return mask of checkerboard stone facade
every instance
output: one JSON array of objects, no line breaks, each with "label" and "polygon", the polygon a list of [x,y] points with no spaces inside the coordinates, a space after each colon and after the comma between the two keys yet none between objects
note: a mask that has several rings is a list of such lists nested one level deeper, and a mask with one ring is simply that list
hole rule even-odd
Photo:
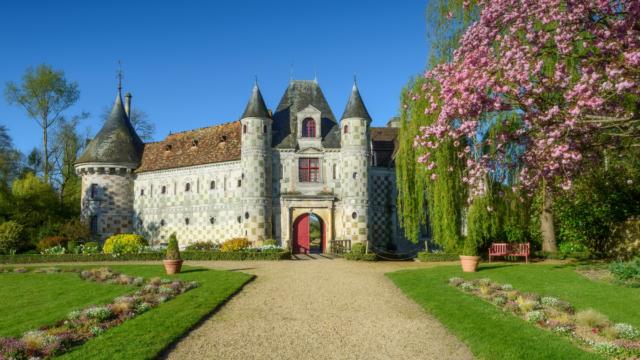
[{"label": "checkerboard stone facade", "polygon": [[[293,224],[299,215],[312,212],[320,217],[325,224],[327,245],[334,239],[361,242],[369,241],[376,246],[383,246],[402,237],[396,219],[395,172],[393,166],[374,164],[374,143],[385,140],[393,152],[393,139],[389,141],[390,128],[375,133],[387,134],[385,138],[372,139],[370,119],[366,111],[358,110],[359,94],[350,98],[347,114],[340,122],[335,121],[316,83],[304,83],[298,90],[287,92],[292,98],[305,87],[316,89],[301,96],[301,103],[291,115],[291,128],[279,128],[273,123],[278,117],[267,112],[260,94],[257,108],[250,102],[241,121],[169,135],[165,141],[145,144],[139,167],[107,164],[79,164],[76,168],[82,179],[82,216],[87,219],[97,218],[97,232],[102,239],[116,233],[135,232],[142,234],[153,243],[164,243],[172,233],[176,233],[181,246],[200,241],[222,242],[234,237],[247,237],[251,242],[274,238],[284,247],[292,247]],[[317,182],[301,182],[299,164],[301,158],[315,158],[319,165]],[[314,119],[317,125],[315,136],[301,137],[301,123],[308,118]],[[286,132],[291,145],[273,144],[279,132]],[[294,106],[288,105],[282,112],[288,115]],[[325,143],[327,137],[333,137],[333,143]]]}]

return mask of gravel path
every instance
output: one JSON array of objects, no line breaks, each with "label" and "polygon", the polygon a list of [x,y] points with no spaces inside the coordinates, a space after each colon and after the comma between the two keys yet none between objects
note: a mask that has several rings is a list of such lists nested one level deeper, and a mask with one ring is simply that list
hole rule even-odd
[{"label": "gravel path", "polygon": [[470,359],[472,356],[466,346],[445,330],[441,324],[406,297],[384,276],[385,272],[411,267],[421,267],[416,263],[365,263],[322,259],[318,260],[271,262],[207,262],[188,264],[236,270],[258,275],[256,279],[248,285],[216,314],[186,336],[168,355],[169,359]]}]

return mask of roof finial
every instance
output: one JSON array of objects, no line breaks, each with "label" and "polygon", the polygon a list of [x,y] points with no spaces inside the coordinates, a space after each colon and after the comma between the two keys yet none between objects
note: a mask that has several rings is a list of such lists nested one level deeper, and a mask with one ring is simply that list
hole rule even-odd
[{"label": "roof finial", "polygon": [[314,66],[314,82],[316,83],[318,82],[317,73],[317,69],[315,65]]},{"label": "roof finial", "polygon": [[254,87],[258,87],[258,77],[256,73],[254,76]]},{"label": "roof finial", "polygon": [[122,87],[122,80],[124,76],[123,73],[122,68],[122,64],[120,60],[118,60],[118,69],[116,75],[116,76],[118,80],[118,91],[120,94]]},{"label": "roof finial", "polygon": [[294,78],[294,62],[292,61],[290,65],[290,82],[292,82]]}]

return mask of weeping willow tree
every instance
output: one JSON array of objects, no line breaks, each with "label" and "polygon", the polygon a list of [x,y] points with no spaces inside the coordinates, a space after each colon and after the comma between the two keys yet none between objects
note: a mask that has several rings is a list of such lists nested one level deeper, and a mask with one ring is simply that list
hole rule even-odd
[{"label": "weeping willow tree", "polygon": [[[423,164],[418,163],[417,159],[423,154],[423,148],[413,146],[421,127],[434,123],[437,115],[425,115],[425,108],[430,105],[424,97],[423,85],[426,80],[421,77],[410,81],[401,93],[400,127],[398,139],[399,143],[396,159],[396,171],[398,191],[397,205],[400,223],[408,239],[417,243],[422,229],[426,226],[430,227],[432,240],[446,251],[454,252],[460,250],[464,202],[466,198],[466,189],[461,182],[462,167],[451,144],[445,144],[437,149],[431,157],[437,166],[428,172]],[[462,0],[447,1],[443,0],[433,0],[427,4],[426,18],[431,49],[428,63],[430,67],[450,59],[453,52],[463,31],[478,15],[473,1],[465,8]]]}]

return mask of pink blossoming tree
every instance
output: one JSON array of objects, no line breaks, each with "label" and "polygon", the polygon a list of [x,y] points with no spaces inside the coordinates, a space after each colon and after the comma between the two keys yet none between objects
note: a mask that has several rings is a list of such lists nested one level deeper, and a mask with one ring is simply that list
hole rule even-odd
[{"label": "pink blossoming tree", "polygon": [[640,0],[479,0],[480,19],[465,31],[451,62],[440,65],[425,74],[424,96],[432,104],[424,112],[437,115],[437,121],[423,128],[414,145],[427,149],[419,161],[432,171],[437,165],[430,156],[432,150],[446,142],[453,142],[459,156],[466,165],[462,180],[469,186],[470,201],[484,194],[488,177],[501,182],[506,168],[518,171],[513,187],[531,194],[543,188],[543,250],[555,251],[555,241],[548,243],[547,239],[554,236],[552,221],[545,221],[545,214],[551,217],[551,191],[556,188],[570,189],[574,177],[587,162],[599,134],[612,126],[632,129],[637,122],[638,99],[640,92]]}]

